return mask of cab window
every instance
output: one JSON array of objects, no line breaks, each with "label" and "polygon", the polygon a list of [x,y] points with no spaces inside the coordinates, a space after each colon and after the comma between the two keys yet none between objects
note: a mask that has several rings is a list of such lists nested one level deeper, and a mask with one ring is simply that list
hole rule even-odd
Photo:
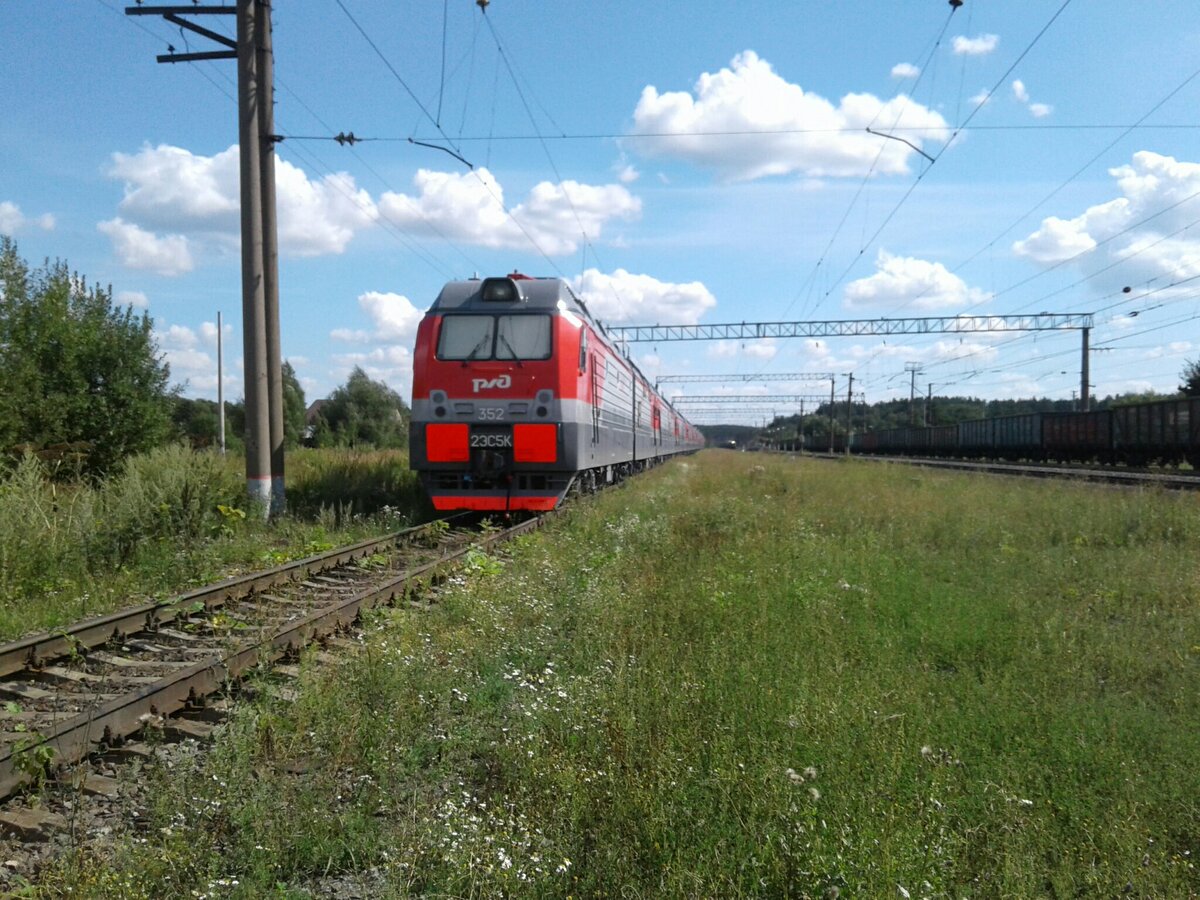
[{"label": "cab window", "polygon": [[458,315],[444,317],[441,325],[437,353],[438,359],[451,360],[484,359],[491,358],[495,321],[493,316]]},{"label": "cab window", "polygon": [[444,315],[438,340],[437,357],[442,360],[543,360],[551,357],[551,317],[547,315],[464,315]]},{"label": "cab window", "polygon": [[496,359],[519,359],[536,360],[549,358],[551,349],[551,317],[544,315],[498,316],[495,355]]}]

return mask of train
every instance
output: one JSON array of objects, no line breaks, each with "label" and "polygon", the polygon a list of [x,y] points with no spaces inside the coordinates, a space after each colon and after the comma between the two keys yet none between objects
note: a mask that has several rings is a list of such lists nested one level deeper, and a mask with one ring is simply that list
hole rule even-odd
[{"label": "train", "polygon": [[516,274],[448,282],[419,323],[414,351],[409,460],[436,510],[499,512],[552,510],[573,490],[591,491],[672,456],[694,452],[704,446],[704,435],[653,387],[629,356],[608,335],[567,282],[558,278],[539,278]]},{"label": "train", "polygon": [[1132,466],[1189,464],[1200,470],[1200,396],[1142,402],[1087,411],[1032,413],[966,421],[950,425],[885,429],[854,434],[850,442],[851,453],[865,454],[1021,460],[1042,462],[1122,464]]}]

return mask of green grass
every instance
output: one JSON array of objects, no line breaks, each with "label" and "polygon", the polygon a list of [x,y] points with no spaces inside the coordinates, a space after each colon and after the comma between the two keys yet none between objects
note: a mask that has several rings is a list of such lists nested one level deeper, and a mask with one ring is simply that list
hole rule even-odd
[{"label": "green grass", "polygon": [[105,859],[71,855],[47,878],[45,890],[100,896],[119,883],[128,896],[168,896],[193,890],[238,896],[294,896],[331,875],[368,877],[374,896],[833,896],[991,897],[1194,896],[1199,890],[1200,760],[1200,574],[1194,558],[1200,520],[1194,497],[713,452],[660,468],[621,490],[607,491],[497,559],[479,557],[428,612],[383,612],[358,655],[332,669],[308,659],[300,701],[244,703],[209,760],[156,774],[159,800],[144,842],[128,841]]},{"label": "green grass", "polygon": [[50,630],[156,596],[163,596],[212,582],[238,572],[264,568],[421,521],[430,513],[404,455],[395,452],[295,451],[288,456],[289,514],[268,525],[246,507],[241,460],[176,446],[130,458],[121,472],[101,483],[65,485],[51,480],[37,458],[26,457],[0,473],[0,641],[35,631]]}]

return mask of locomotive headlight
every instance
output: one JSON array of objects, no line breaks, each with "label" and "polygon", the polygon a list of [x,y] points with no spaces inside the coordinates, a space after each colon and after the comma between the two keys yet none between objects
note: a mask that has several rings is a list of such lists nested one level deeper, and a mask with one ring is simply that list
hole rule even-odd
[{"label": "locomotive headlight", "polygon": [[536,410],[536,415],[543,418],[548,415],[548,411],[547,407],[543,406],[539,406]]},{"label": "locomotive headlight", "polygon": [[484,279],[480,289],[480,298],[486,302],[504,302],[511,303],[521,301],[522,299],[519,289],[515,281],[509,278],[498,277]]},{"label": "locomotive headlight", "polygon": [[443,406],[438,406],[435,410],[435,415],[440,418],[445,416],[447,412],[446,408]]}]

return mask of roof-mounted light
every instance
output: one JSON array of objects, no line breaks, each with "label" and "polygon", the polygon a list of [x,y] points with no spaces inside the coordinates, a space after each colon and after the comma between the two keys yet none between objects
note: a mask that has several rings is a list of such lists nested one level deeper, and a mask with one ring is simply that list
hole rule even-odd
[{"label": "roof-mounted light", "polygon": [[493,277],[484,279],[481,288],[481,299],[485,302],[502,302],[511,303],[522,302],[524,299],[515,280],[507,277]]}]

